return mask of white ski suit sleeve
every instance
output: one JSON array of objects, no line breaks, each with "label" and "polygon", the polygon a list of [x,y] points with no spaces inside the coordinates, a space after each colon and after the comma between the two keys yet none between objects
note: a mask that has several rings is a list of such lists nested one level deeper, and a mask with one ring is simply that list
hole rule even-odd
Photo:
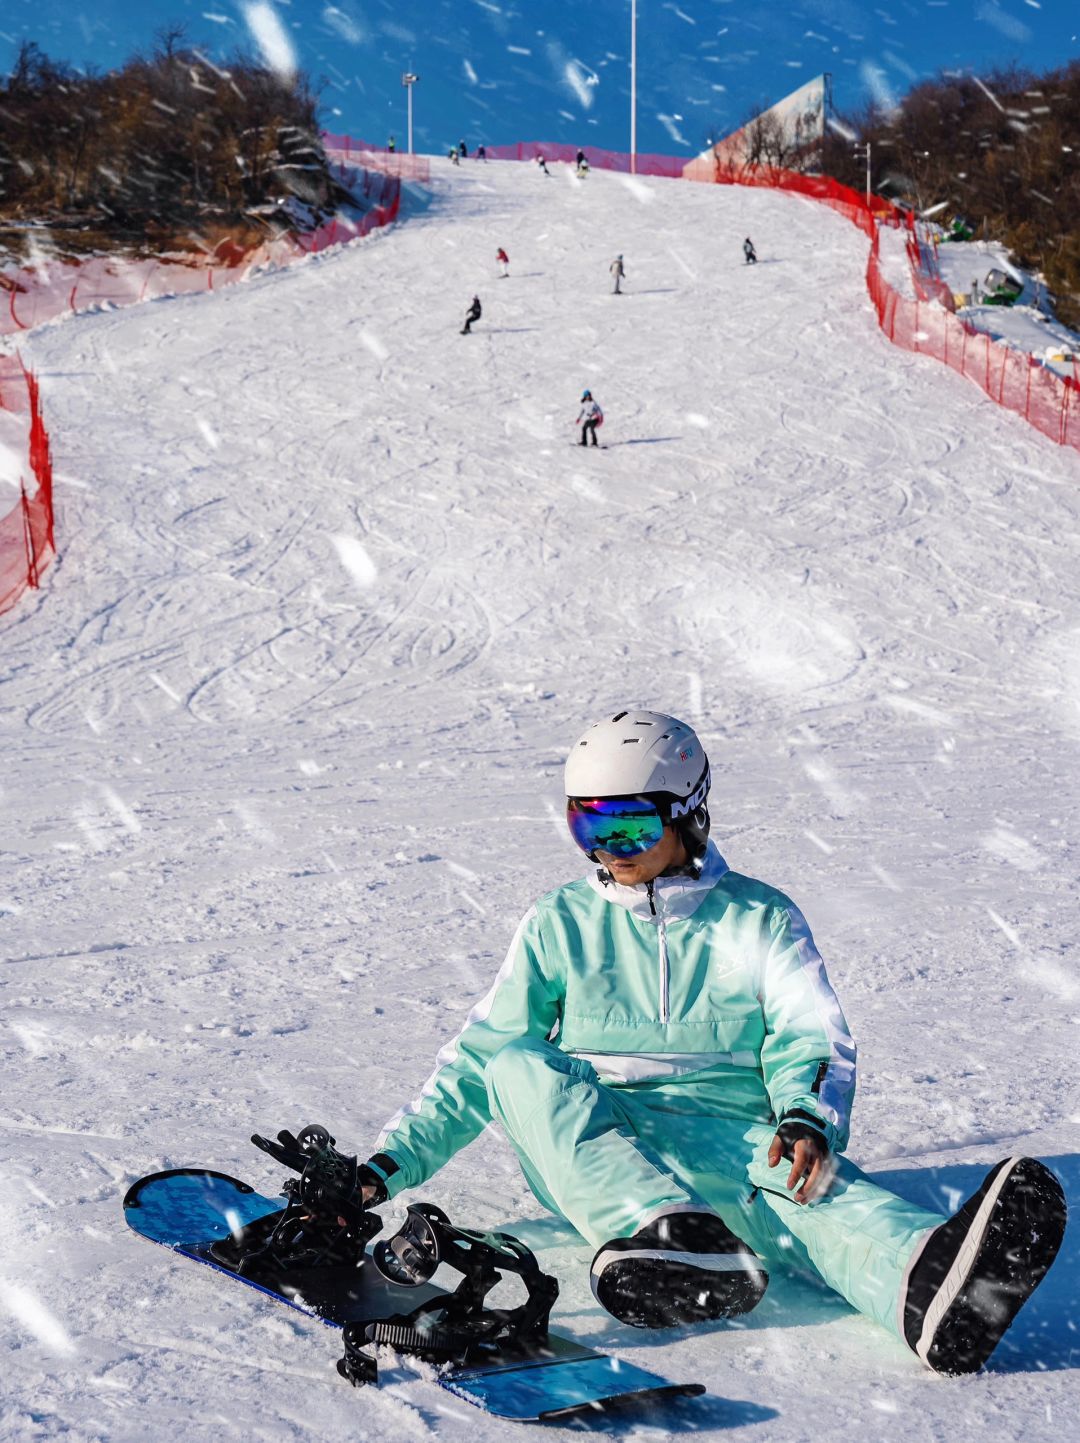
[{"label": "white ski suit sleeve", "polygon": [[771,913],[772,943],[767,954],[761,986],[761,998],[767,1034],[760,1053],[764,1083],[777,1120],[797,1109],[819,1119],[831,1150],[843,1150],[848,1140],[851,1108],[855,1090],[856,1047],[808,927],[799,909],[786,898]]},{"label": "white ski suit sleeve", "polygon": [[438,1053],[434,1072],[423,1086],[420,1096],[398,1112],[385,1126],[375,1149],[396,1164],[398,1169],[387,1178],[386,1187],[390,1195],[421,1184],[478,1135],[492,1119],[484,1071],[494,1054],[508,1041],[525,1036],[548,1037],[560,1015],[563,984],[545,960],[536,907],[532,907],[519,924],[504,961],[488,993],[472,1007],[462,1031]]}]

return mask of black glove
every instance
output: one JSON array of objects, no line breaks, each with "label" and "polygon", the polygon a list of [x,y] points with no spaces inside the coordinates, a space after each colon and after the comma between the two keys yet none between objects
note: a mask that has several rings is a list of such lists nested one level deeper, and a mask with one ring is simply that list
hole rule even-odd
[{"label": "black glove", "polygon": [[800,1141],[813,1141],[819,1144],[828,1152],[829,1148],[823,1123],[813,1115],[800,1109],[793,1109],[783,1117],[776,1129],[776,1135],[781,1139],[782,1155],[789,1161],[793,1161],[795,1145]]},{"label": "black glove", "polygon": [[[320,1125],[309,1125],[295,1135],[285,1130],[278,1132],[276,1143],[255,1135],[251,1141],[279,1162],[301,1173],[299,1181],[286,1185],[292,1197],[315,1216],[331,1220],[343,1219],[348,1227],[360,1233],[371,1234],[371,1225],[362,1218],[367,1209],[387,1200],[388,1195],[384,1179],[375,1168],[359,1163],[355,1156],[344,1156],[336,1150],[335,1139]],[[374,1195],[365,1202],[363,1196],[364,1187],[374,1187]],[[384,1160],[393,1171],[395,1165],[388,1158]]]}]

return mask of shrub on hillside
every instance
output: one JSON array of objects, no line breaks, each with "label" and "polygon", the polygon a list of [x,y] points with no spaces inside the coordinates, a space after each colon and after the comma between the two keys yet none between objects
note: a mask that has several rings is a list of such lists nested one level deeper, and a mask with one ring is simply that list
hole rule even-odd
[{"label": "shrub on hillside", "polygon": [[[1042,271],[1059,298],[1058,310],[1064,319],[1080,320],[1080,61],[1040,76],[1014,67],[980,79],[969,75],[943,75],[914,87],[892,113],[871,107],[847,120],[860,138],[871,142],[875,190],[908,202],[921,212],[941,206],[940,216],[963,215],[980,236],[1005,240],[1022,264]],[[832,131],[824,145],[823,170],[859,190],[864,182],[863,161],[855,156],[850,140]]]},{"label": "shrub on hillside", "polygon": [[24,43],[11,73],[0,88],[0,209],[9,218],[95,217],[107,229],[146,234],[207,220],[227,225],[246,217],[252,209],[294,194],[315,207],[327,203],[332,189],[317,128],[314,98],[304,75],[288,80],[241,56],[219,69],[196,50],[180,45],[180,33],[173,29],[150,58],[136,57],[109,74],[83,74],[50,59],[33,43]]}]

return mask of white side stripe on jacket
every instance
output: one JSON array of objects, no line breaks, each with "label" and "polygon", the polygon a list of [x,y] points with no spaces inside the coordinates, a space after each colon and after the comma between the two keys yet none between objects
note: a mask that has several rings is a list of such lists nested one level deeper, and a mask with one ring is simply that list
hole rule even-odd
[{"label": "white side stripe on jacket", "polygon": [[819,1106],[824,1117],[840,1131],[847,1129],[855,1080],[856,1046],[848,1030],[835,995],[826,977],[823,961],[815,946],[803,914],[793,903],[786,908],[791,932],[803,971],[809,982],[816,1010],[829,1041],[830,1056],[826,1072],[818,1092]]}]

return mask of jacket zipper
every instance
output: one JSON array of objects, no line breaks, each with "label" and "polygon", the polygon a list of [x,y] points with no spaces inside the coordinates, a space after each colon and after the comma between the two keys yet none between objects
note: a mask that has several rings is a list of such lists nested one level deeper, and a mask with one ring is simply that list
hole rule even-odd
[{"label": "jacket zipper", "polygon": [[659,1017],[661,1022],[665,1024],[669,1022],[669,962],[667,946],[665,920],[662,914],[658,914],[655,902],[653,883],[649,881],[646,886],[652,915],[658,918],[657,927],[659,963]]}]

